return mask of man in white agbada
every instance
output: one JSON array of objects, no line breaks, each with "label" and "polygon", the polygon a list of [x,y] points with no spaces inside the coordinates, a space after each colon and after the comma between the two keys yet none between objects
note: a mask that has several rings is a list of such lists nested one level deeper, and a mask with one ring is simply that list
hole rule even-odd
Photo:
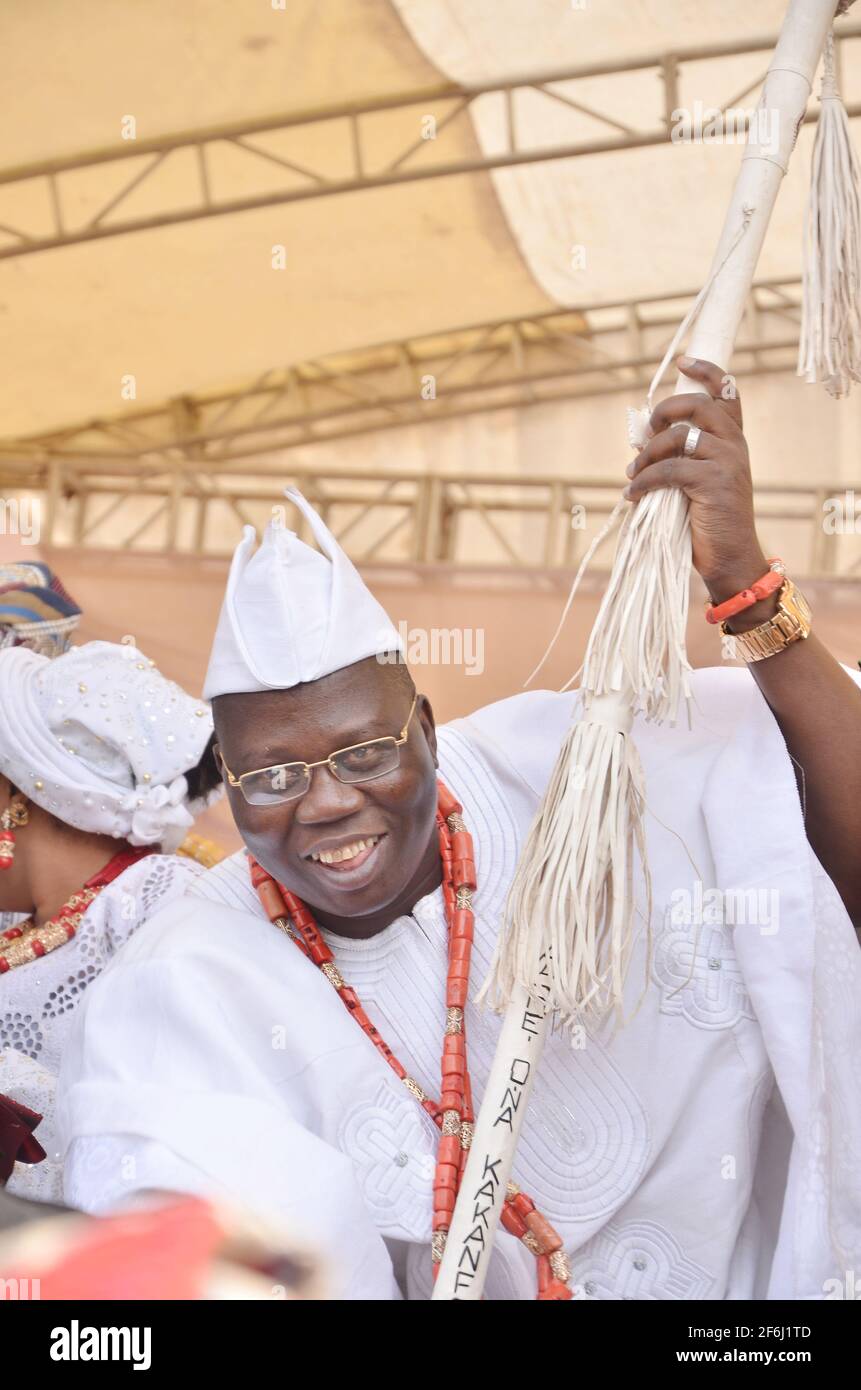
[{"label": "man in white agbada", "polygon": [[[634,725],[648,787],[647,836],[653,882],[650,954],[641,930],[627,979],[626,1022],[547,1042],[514,1164],[514,1178],[563,1238],[576,1288],[592,1299],[820,1298],[861,1261],[861,1096],[861,957],[849,915],[861,920],[861,693],[812,635],[750,668],[696,672],[691,730]],[[288,492],[309,521],[320,551],[272,525],[255,554],[249,531],[236,552],[206,681],[235,819],[255,858],[312,911],[340,971],[386,1042],[427,1095],[437,1099],[446,1014],[447,932],[435,822],[436,774],[460,801],[476,852],[475,939],[466,1023],[473,1096],[480,1105],[500,1023],[472,1002],[488,970],[517,856],[576,706],[576,694],[521,693],[438,730],[403,666],[379,659],[400,648],[398,635],[320,519],[296,491]],[[327,978],[262,912],[242,852],[208,874],[148,924],[89,993],[62,1075],[67,1201],[100,1212],[152,1190],[218,1191],[284,1217],[328,1255],[338,1298],[425,1298],[431,1293],[432,1190],[438,1130],[343,1004]],[[694,459],[680,458],[678,421],[690,420],[692,396],[672,397],[654,412],[652,439],[636,462],[633,501],[652,486],[682,486],[690,498],[695,562],[717,603],[746,587],[768,569],[755,533],[739,402],[721,400],[721,372],[701,362],[685,370],[710,394],[695,406],[703,437]],[[485,1295],[497,1299],[535,1298],[535,1259],[513,1235],[498,1235]],[[330,753],[377,738],[402,739],[375,780],[348,780],[372,753],[330,760]],[[735,631],[750,630],[774,616],[776,600],[764,599],[737,618]]]}]

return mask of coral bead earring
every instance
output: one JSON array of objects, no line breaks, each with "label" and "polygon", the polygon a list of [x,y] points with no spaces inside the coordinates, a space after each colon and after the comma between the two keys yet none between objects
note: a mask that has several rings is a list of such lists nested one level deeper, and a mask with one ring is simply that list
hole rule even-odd
[{"label": "coral bead earring", "polygon": [[12,801],[8,808],[0,815],[0,871],[11,868],[14,860],[16,844],[16,837],[15,830],[26,825],[29,820],[29,812],[23,800]]}]

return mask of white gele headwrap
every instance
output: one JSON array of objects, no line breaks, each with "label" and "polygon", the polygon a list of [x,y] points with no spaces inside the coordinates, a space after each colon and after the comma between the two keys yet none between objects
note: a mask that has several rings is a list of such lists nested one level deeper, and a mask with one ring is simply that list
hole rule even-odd
[{"label": "white gele headwrap", "polygon": [[213,731],[209,708],[164,677],[136,647],[97,641],[78,646],[52,660],[22,647],[0,651],[0,771],[29,799],[65,823],[85,831],[124,839],[136,846],[154,844],[170,852],[180,844],[193,822],[185,773],[197,765]]},{"label": "white gele headwrap", "polygon": [[366,658],[403,650],[403,643],[396,629],[320,516],[297,489],[289,486],[284,493],[306,517],[320,550],[307,545],[295,533],[272,521],[267,527],[260,547],[254,552],[256,533],[248,526],[234,554],[204,687],[207,700],[222,694],[282,689],[317,679]]}]

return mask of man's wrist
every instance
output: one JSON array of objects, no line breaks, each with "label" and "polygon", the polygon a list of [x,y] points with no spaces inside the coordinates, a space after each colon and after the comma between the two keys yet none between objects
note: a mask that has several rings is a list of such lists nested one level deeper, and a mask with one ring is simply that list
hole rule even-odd
[{"label": "man's wrist", "polygon": [[[704,577],[712,604],[717,606],[749,587],[769,571],[769,562],[760,549],[756,550],[721,570],[720,574]],[[779,591],[759,601],[727,620],[727,627],[730,632],[747,631],[773,618],[778,611]]]}]

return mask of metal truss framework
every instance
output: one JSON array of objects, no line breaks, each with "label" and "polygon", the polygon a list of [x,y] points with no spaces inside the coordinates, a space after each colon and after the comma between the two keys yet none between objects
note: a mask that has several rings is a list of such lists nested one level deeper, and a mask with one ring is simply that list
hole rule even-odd
[{"label": "metal truss framework", "polygon": [[[400,567],[442,564],[449,568],[504,566],[507,571],[570,567],[578,561],[588,539],[619,501],[618,483],[606,478],[473,472],[461,475],[400,471],[358,472],[300,469],[260,464],[252,474],[232,468],[214,477],[188,461],[167,471],[152,468],[135,476],[83,474],[67,462],[54,458],[24,474],[0,465],[0,523],[9,530],[11,503],[39,505],[40,542],[47,547],[82,546],[139,554],[199,557],[225,555],[236,539],[237,522],[261,528],[274,514],[301,534],[306,524],[284,497],[284,484],[291,480],[309,497],[357,563]],[[785,556],[795,571],[817,577],[858,574],[861,556],[861,483],[819,481],[809,486],[760,485],[755,492],[756,515],[765,535],[778,522],[791,537]],[[823,525],[827,499],[845,499],[848,545],[836,541]],[[10,499],[9,484],[19,495]]]},{"label": "metal truss framework", "polygon": [[[283,501],[283,482],[292,477],[314,501],[361,563],[473,565],[498,562],[510,569],[568,567],[577,561],[586,533],[571,518],[588,517],[589,528],[606,518],[618,498],[618,487],[608,479],[473,472],[459,476],[390,470],[375,472],[294,466],[289,450],[329,440],[493,410],[626,391],[640,398],[692,296],[690,292],[485,324],[279,369],[233,392],[178,398],[162,409],[140,410],[24,440],[0,442],[0,503],[34,494],[41,508],[41,539],[46,544],[201,557],[224,554],[238,522],[260,526]],[[794,539],[793,568],[815,575],[853,572],[857,567],[853,544],[837,545],[821,526],[825,499],[845,493],[846,484],[824,483],[814,487],[762,486],[756,494],[759,519],[789,525]],[[763,279],[754,286],[732,367],[738,376],[795,370],[800,315],[800,281]]]},{"label": "metal truss framework", "polygon": [[[776,35],[761,38],[678,49],[621,62],[589,64],[473,86],[445,83],[423,90],[167,134],[0,170],[0,186],[21,188],[34,226],[15,225],[7,218],[0,226],[0,260],[139,231],[321,197],[578,156],[659,145],[671,140],[674,113],[685,101],[684,83],[698,64],[774,51]],[[589,134],[541,148],[529,145],[517,120],[522,99],[560,103],[588,122]],[[617,111],[598,110],[589,96],[594,78],[624,78],[633,73],[655,74],[653,109],[645,112],[643,124],[635,127]],[[497,99],[506,115],[503,147],[490,155],[464,158],[462,133],[456,133],[476,103]],[[259,167],[264,163],[274,171],[272,187],[242,197],[222,192],[221,162],[226,149]],[[309,167],[301,153],[327,125],[341,137],[329,141],[329,167]],[[159,188],[158,175],[166,161],[185,158],[188,174],[181,195]],[[83,172],[104,165],[111,196],[87,200],[82,195]],[[764,69],[741,91],[716,104],[724,113],[751,99],[763,81]],[[837,24],[837,52],[861,36],[861,23]],[[134,197],[143,186],[158,210],[133,211]],[[861,115],[861,104],[847,107],[851,116]],[[816,119],[815,106],[805,119]]]},{"label": "metal truss framework", "polygon": [[[576,561],[585,533],[572,526],[572,508],[583,508],[590,525],[608,515],[619,493],[606,479],[472,473],[459,477],[391,471],[368,473],[290,467],[285,452],[315,443],[500,409],[623,391],[641,394],[693,293],[679,293],[473,325],[274,369],[232,390],[181,396],[158,408],[130,411],[24,439],[0,441],[0,503],[33,494],[41,504],[43,544],[195,556],[224,554],[225,521],[258,524],[283,501],[283,482],[291,476],[315,502],[358,562],[402,565],[490,563],[492,554],[508,568],[569,566]],[[0,259],[263,207],[422,180],[668,143],[675,109],[683,105],[697,65],[774,50],[775,37],[704,46],[613,64],[595,64],[473,87],[445,84],[428,90],[163,136],[0,171],[0,185],[44,194],[42,227],[0,225]],[[795,370],[800,297],[798,280],[762,280],[755,286],[733,366],[738,375]],[[822,503],[847,487],[837,483],[806,487],[761,486],[756,493],[759,518],[795,525],[799,538],[798,567],[813,575],[851,572],[857,565],[822,530]],[[586,99],[592,78],[652,74],[655,110],[637,128]],[[582,121],[579,138],[547,148],[528,147],[518,120],[523,99],[563,103]],[[496,99],[507,113],[505,145],[492,155],[463,159],[463,136],[451,139],[475,102]],[[222,197],[216,168],[223,147],[273,172],[278,184],[252,197]],[[158,203],[157,171],[167,159],[185,157],[194,173],[177,204],[135,216],[132,197],[141,187]],[[334,121],[344,136],[330,168],[310,168],[286,154],[284,146]],[[81,215],[75,180],[99,164],[108,168],[115,187],[109,200]],[[724,112],[753,101],[765,72],[758,72],[744,90],[717,104]],[[838,24],[838,50],[861,39],[861,24]],[[436,119],[435,139],[416,136],[424,115]],[[390,123],[387,140],[376,138],[381,118]],[[392,131],[406,138],[393,155]],[[584,116],[595,133],[582,139]]]},{"label": "metal truss framework", "polygon": [[[393,342],[271,370],[233,390],[182,396],[156,408],[132,410],[23,439],[0,441],[0,466],[44,462],[48,456],[78,467],[81,477],[107,469],[126,473],[191,460],[206,472],[217,473],[241,463],[309,445],[418,424],[432,424],[483,412],[619,392],[643,393],[693,295],[689,290],[648,299],[619,301],[593,307],[562,309],[524,318],[495,321]],[[754,286],[733,364],[738,376],[795,369],[800,317],[800,280],[763,279]]]}]

